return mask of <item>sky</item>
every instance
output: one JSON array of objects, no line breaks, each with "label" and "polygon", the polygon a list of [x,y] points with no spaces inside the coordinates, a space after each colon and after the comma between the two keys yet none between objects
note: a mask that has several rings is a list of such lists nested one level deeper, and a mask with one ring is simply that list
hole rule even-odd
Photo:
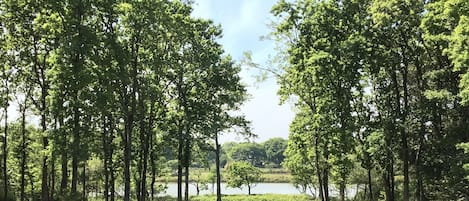
[{"label": "sky", "polygon": [[[269,55],[274,55],[274,42],[267,40],[260,40],[260,37],[268,34],[272,30],[267,26],[272,19],[269,11],[276,1],[270,0],[196,0],[194,7],[193,16],[212,20],[216,24],[220,24],[223,30],[223,36],[219,41],[223,46],[226,53],[231,55],[237,61],[241,60],[243,56],[243,52],[251,51],[254,62],[266,66]],[[250,96],[249,100],[242,106],[241,111],[251,123],[252,130],[258,137],[253,140],[257,142],[262,142],[271,138],[276,137],[288,138],[289,124],[293,120],[294,114],[292,110],[292,106],[287,103],[283,105],[279,105],[280,101],[277,91],[279,87],[273,77],[265,81],[260,83],[253,78],[259,73],[245,66],[244,65],[241,73],[242,81],[247,87],[248,92]],[[226,134],[221,137],[221,142],[234,141],[243,141],[242,137],[231,134]]]}]

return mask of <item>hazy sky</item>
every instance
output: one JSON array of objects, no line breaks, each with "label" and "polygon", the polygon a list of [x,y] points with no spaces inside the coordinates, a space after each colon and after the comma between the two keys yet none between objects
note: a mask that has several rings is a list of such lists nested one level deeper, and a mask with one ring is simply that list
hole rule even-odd
[{"label": "hazy sky", "polygon": [[[268,59],[268,56],[273,54],[274,45],[272,41],[261,41],[260,37],[268,34],[270,30],[267,25],[272,18],[269,12],[275,1],[271,0],[195,0],[193,16],[195,16],[207,19],[211,19],[217,24],[221,24],[223,31],[223,37],[220,41],[228,55],[229,53],[236,60],[241,60],[244,51],[252,51],[253,60],[257,63],[265,64]],[[273,137],[279,137],[288,138],[289,125],[294,115],[289,104],[279,106],[279,98],[277,95],[278,86],[273,78],[261,83],[256,83],[253,77],[257,74],[244,68],[241,74],[244,84],[248,85],[248,92],[251,98],[242,106],[242,111],[252,123],[253,132],[259,136],[255,141],[261,142]],[[238,140],[243,139],[232,135],[223,135],[222,142]]]}]

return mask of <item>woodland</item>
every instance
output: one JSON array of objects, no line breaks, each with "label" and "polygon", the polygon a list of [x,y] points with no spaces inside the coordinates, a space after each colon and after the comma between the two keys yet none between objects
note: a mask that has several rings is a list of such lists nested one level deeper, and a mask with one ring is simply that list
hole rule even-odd
[{"label": "woodland", "polygon": [[[160,178],[169,173],[177,177],[177,195],[174,200],[197,200],[189,195],[190,175],[192,168],[213,168],[217,189],[213,200],[226,200],[220,187],[222,179],[232,183],[259,182],[259,168],[285,168],[291,176],[291,183],[305,190],[317,190],[317,194],[306,199],[347,201],[346,191],[351,185],[362,184],[353,200],[385,201],[468,200],[469,194],[469,0],[279,0],[271,9],[272,18],[271,33],[264,37],[277,43],[276,53],[266,65],[253,60],[249,52],[238,62],[225,52],[219,40],[222,36],[222,27],[210,20],[192,17],[194,1],[162,0],[0,0],[0,127],[2,134],[0,140],[0,200],[10,201],[95,200],[105,201],[158,200]],[[277,139],[262,144],[250,143],[231,144],[230,151],[223,151],[219,141],[220,135],[238,135],[251,141],[257,135],[251,131],[251,123],[238,111],[249,96],[240,75],[243,66],[259,72],[261,78],[274,77],[280,87],[278,94],[282,103],[293,105],[296,114],[291,124],[287,142]],[[234,178],[244,171],[245,179]],[[228,178],[222,178],[221,171],[227,171]]]}]

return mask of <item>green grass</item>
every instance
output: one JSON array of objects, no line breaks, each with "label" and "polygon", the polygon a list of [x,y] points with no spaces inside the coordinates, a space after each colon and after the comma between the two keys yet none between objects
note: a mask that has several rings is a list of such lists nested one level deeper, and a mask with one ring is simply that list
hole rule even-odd
[{"label": "green grass", "polygon": [[[291,180],[291,174],[286,170],[282,168],[261,168],[263,182],[268,183],[289,183]],[[191,169],[190,176],[190,180],[192,181],[196,178],[194,174],[195,171],[201,171],[201,178],[204,179],[209,177],[210,173],[208,170],[196,169]],[[165,177],[162,177],[157,180],[160,182],[177,182],[177,176],[169,176]],[[224,180],[226,177],[223,170],[221,171],[222,177],[222,182],[227,182]]]}]

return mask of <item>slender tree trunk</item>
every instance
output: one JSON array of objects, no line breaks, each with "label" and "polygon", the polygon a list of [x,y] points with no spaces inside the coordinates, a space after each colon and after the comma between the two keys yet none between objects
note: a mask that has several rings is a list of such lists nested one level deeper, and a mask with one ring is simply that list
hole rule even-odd
[{"label": "slender tree trunk", "polygon": [[87,197],[86,184],[86,159],[83,163],[83,168],[82,173],[83,171],[82,180],[82,191],[83,191],[82,195],[83,199],[85,199],[86,201]]},{"label": "slender tree trunk", "polygon": [[[405,126],[401,126],[401,130],[403,158],[403,164],[404,182],[403,197],[403,201],[409,201],[409,196],[410,198],[409,191],[409,152],[407,135],[406,126]],[[402,117],[402,121],[404,125],[406,125],[405,124],[407,120],[407,115],[409,111],[408,98],[409,97],[408,90],[408,62],[403,48],[402,52],[403,51],[404,53],[402,59],[404,64],[403,69],[403,82],[404,98],[403,96],[404,102],[404,107],[402,113],[401,112]],[[407,43],[407,41],[404,42]]]},{"label": "slender tree trunk", "polygon": [[[420,117],[419,121],[420,125],[419,135],[418,137],[419,141],[418,146],[415,162],[416,178],[417,182],[416,191],[416,195],[417,201],[421,201],[425,200],[423,185],[423,181],[421,169],[421,163],[423,152],[424,143],[425,129],[425,123],[423,123],[427,120],[422,116],[424,115],[419,115]],[[421,112],[426,110],[425,105],[425,99],[423,95],[424,91],[425,91],[425,87],[423,83],[423,74],[421,66],[420,60],[417,60],[417,62],[415,66],[416,68],[417,73],[416,77],[418,89],[419,90],[418,94],[419,102],[419,108]],[[422,41],[423,40],[420,36],[420,40]]]},{"label": "slender tree trunk", "polygon": [[417,179],[416,194],[417,201],[422,201],[424,200],[422,178],[422,174],[420,168],[421,170],[420,163],[420,158],[421,152],[419,147],[419,150],[417,154],[416,165],[416,175]]},{"label": "slender tree trunk", "polygon": [[373,201],[373,195],[372,184],[372,180],[371,167],[369,167],[367,168],[368,176],[368,182],[369,196],[369,200],[372,201]]},{"label": "slender tree trunk", "polygon": [[188,161],[186,161],[187,163],[185,166],[185,192],[184,199],[185,201],[189,201],[189,168]]},{"label": "slender tree trunk", "polygon": [[55,200],[54,199],[55,185],[55,179],[56,167],[55,169],[56,156],[54,152],[52,154],[51,168],[50,181],[51,179],[50,190],[50,197],[49,197],[51,201]]},{"label": "slender tree trunk", "polygon": [[383,179],[385,187],[385,191],[386,201],[390,201],[392,200],[391,197],[392,197],[391,192],[391,187],[389,175],[389,172],[388,167],[385,173],[383,173]]},{"label": "slender tree trunk", "polygon": [[319,135],[317,132],[315,135],[315,140],[314,144],[315,150],[315,162],[316,170],[319,186],[319,196],[321,200],[321,201],[325,201],[324,197],[325,197],[324,193],[323,184],[323,180],[320,166],[319,161]]},{"label": "slender tree trunk", "polygon": [[[323,179],[324,177],[323,182],[324,188],[323,186],[324,192],[324,197],[325,201],[329,201],[330,200],[329,195],[329,187],[328,183],[329,179],[329,167],[327,164],[325,168],[324,166]],[[328,148],[326,146],[324,152],[325,160],[327,162],[329,158]]]},{"label": "slender tree trunk", "polygon": [[190,171],[189,167],[191,162],[190,156],[191,158],[191,145],[190,141],[189,132],[190,125],[187,125],[186,131],[185,148],[185,154],[184,158],[185,164],[184,163],[185,169],[185,201],[189,201],[189,179]]},{"label": "slender tree trunk", "polygon": [[22,106],[20,104],[21,114],[21,131],[22,135],[21,150],[21,168],[20,172],[21,176],[20,197],[20,201],[25,201],[26,196],[25,193],[26,180],[25,182],[26,166],[27,155],[26,152],[26,137],[27,139],[26,132],[26,113],[27,97],[25,97],[24,102]]},{"label": "slender tree trunk", "polygon": [[112,114],[109,114],[109,119],[108,117],[109,123],[109,133],[108,148],[109,154],[108,158],[110,179],[110,200],[113,201],[115,200],[115,177],[113,159],[114,147],[113,143],[114,137],[114,133],[116,130],[115,123],[113,119]]},{"label": "slender tree trunk", "polygon": [[394,201],[395,199],[395,181],[394,176],[395,178],[394,167],[394,158],[391,158],[390,172],[391,188],[391,200]]},{"label": "slender tree trunk", "polygon": [[124,201],[130,201],[130,170],[131,150],[131,129],[132,129],[130,117],[127,120],[125,127],[124,149]]},{"label": "slender tree trunk", "polygon": [[103,159],[104,179],[104,197],[105,201],[109,201],[109,169],[108,165],[109,155],[108,141],[107,143],[108,133],[107,124],[105,115],[104,114],[102,118],[103,130],[102,142],[103,150]]},{"label": "slender tree trunk", "polygon": [[80,118],[79,110],[76,102],[73,109],[73,123],[74,121],[73,128],[73,138],[72,147],[73,151],[72,152],[72,176],[71,189],[71,193],[75,196],[77,192],[78,174],[78,167],[79,159],[78,159],[80,152],[79,148],[80,144],[79,123],[79,116]]},{"label": "slender tree trunk", "polygon": [[[150,150],[151,152],[149,157],[150,157],[151,175],[151,180],[150,191],[151,195],[150,196],[152,201],[153,201],[155,193],[156,174],[155,160],[157,160],[154,157],[154,147],[153,143],[154,143],[153,133],[152,133],[149,138]],[[151,126],[154,123],[150,123]]]},{"label": "slender tree trunk", "polygon": [[346,186],[345,182],[341,182],[340,185],[339,189],[340,199],[341,201],[345,201],[345,190]]},{"label": "slender tree trunk", "polygon": [[182,186],[183,168],[182,162],[183,160],[183,153],[182,155],[183,149],[183,142],[184,144],[183,135],[183,130],[181,127],[182,121],[179,122],[178,137],[178,157],[177,155],[178,161],[178,176],[177,180],[178,184],[178,192],[177,199],[178,201],[182,201]]},{"label": "slender tree trunk", "polygon": [[[80,118],[81,116],[79,108],[80,107],[78,97],[80,89],[78,88],[80,82],[83,82],[79,76],[80,72],[83,67],[83,58],[84,54],[82,48],[79,48],[75,51],[71,52],[71,55],[73,55],[72,64],[72,89],[71,94],[75,100],[72,101],[73,113],[73,126],[72,133],[73,131],[72,154],[72,177],[71,192],[73,195],[77,195],[78,171],[78,166],[80,162],[79,156],[81,151],[80,150],[81,139],[80,130]],[[83,4],[81,0],[77,0],[76,4],[72,4],[72,10],[75,12],[73,17],[78,20],[71,25],[76,26],[76,36],[73,36],[73,41],[72,39],[71,45],[80,46],[80,47],[84,45],[84,41],[82,37],[82,19],[84,18],[83,11]]]},{"label": "slender tree trunk", "polygon": [[425,126],[423,122],[421,122],[419,140],[419,145],[418,150],[416,156],[416,160],[415,164],[416,174],[417,183],[416,190],[416,195],[417,201],[422,201],[426,200],[425,197],[423,185],[423,180],[422,176],[421,163],[423,151],[424,141],[425,130]]},{"label": "slender tree trunk", "polygon": [[3,72],[6,77],[7,78],[3,81],[5,82],[6,96],[7,96],[6,101],[4,107],[5,116],[4,121],[4,127],[3,156],[3,166],[4,190],[3,188],[4,196],[4,200],[7,200],[8,190],[8,180],[7,165],[8,147],[7,149],[8,143],[8,112],[9,102],[8,98],[9,92],[8,81],[8,76],[5,70]]},{"label": "slender tree trunk", "polygon": [[[68,184],[68,160],[67,151],[68,153],[67,146],[67,132],[66,132],[61,129],[61,135],[63,139],[62,140],[62,144],[61,149],[62,147],[61,156],[61,172],[62,174],[61,179],[61,183],[60,190],[61,194],[63,194],[67,188]],[[61,116],[59,121],[60,123],[60,127],[64,126],[63,118]]]},{"label": "slender tree trunk", "polygon": [[143,156],[142,159],[142,165],[143,167],[141,171],[141,180],[140,189],[141,187],[140,193],[141,193],[140,197],[140,201],[145,201],[147,195],[146,184],[146,180],[148,164],[148,151],[149,145],[148,147],[149,140],[148,136],[150,135],[149,132],[151,132],[151,129],[146,130],[145,115],[145,110],[143,93],[142,91],[142,95],[140,98],[141,115],[142,115],[140,120],[141,134],[141,147]]},{"label": "slender tree trunk", "polygon": [[217,194],[217,201],[221,201],[221,182],[220,165],[220,146],[218,140],[218,130],[215,130],[215,143],[216,149],[215,147],[215,152],[216,158],[215,156],[216,168],[216,176]]},{"label": "slender tree trunk", "polygon": [[[42,138],[43,148],[45,150],[47,150],[48,146],[48,139],[46,135],[45,134],[47,132],[46,121],[47,121],[46,116],[46,96],[47,92],[45,88],[42,89],[41,100],[41,105],[42,103],[41,110],[41,123],[42,131],[44,134],[44,137]],[[49,196],[48,198],[49,193],[48,182],[47,184],[48,176],[48,165],[47,163],[48,159],[47,154],[44,154],[42,164],[42,182],[41,187],[42,201],[49,201]],[[43,74],[43,79],[45,79],[44,75]]]},{"label": "slender tree trunk", "polygon": [[110,181],[110,199],[111,201],[115,201],[115,176],[113,163],[112,159],[113,153],[113,148],[111,148],[110,152],[110,156],[111,160],[109,161],[110,165],[109,163]]},{"label": "slender tree trunk", "polygon": [[[124,201],[130,201],[130,188],[131,190],[130,181],[130,169],[132,157],[131,153],[133,125],[134,123],[134,118],[136,107],[136,96],[138,88],[137,73],[138,75],[138,61],[139,39],[138,35],[134,37],[134,44],[132,48],[132,52],[133,58],[131,73],[131,85],[132,89],[130,95],[130,111],[126,112],[125,130],[124,151]],[[128,107],[129,105],[124,105],[124,107]],[[126,92],[122,94],[127,94]],[[128,101],[125,102],[129,103]]]}]

